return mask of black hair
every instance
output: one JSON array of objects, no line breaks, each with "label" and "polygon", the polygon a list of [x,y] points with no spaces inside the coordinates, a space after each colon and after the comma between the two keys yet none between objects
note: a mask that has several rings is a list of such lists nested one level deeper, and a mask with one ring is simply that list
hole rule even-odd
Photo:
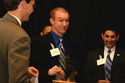
[{"label": "black hair", "polygon": [[[7,11],[9,11],[16,10],[18,7],[21,1],[24,1],[22,0],[4,0],[4,4]],[[32,0],[24,0],[28,3]]]},{"label": "black hair", "polygon": [[111,27],[111,25],[109,26],[104,27],[103,32],[104,35],[105,33],[105,31],[110,30],[115,32],[117,37],[119,33],[119,27],[117,26],[112,25]]}]

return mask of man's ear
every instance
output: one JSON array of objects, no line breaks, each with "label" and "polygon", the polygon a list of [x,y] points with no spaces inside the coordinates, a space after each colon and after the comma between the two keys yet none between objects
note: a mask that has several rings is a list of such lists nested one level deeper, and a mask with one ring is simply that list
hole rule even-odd
[{"label": "man's ear", "polygon": [[101,36],[103,40],[103,36],[104,36],[102,32],[101,35]]},{"label": "man's ear", "polygon": [[23,0],[20,2],[20,6],[24,9],[26,8],[26,2],[27,1]]},{"label": "man's ear", "polygon": [[52,26],[54,23],[54,19],[52,18],[50,18],[50,22]]},{"label": "man's ear", "polygon": [[117,42],[120,36],[118,33],[117,40]]},{"label": "man's ear", "polygon": [[40,32],[41,37],[43,35],[45,34],[42,32]]}]

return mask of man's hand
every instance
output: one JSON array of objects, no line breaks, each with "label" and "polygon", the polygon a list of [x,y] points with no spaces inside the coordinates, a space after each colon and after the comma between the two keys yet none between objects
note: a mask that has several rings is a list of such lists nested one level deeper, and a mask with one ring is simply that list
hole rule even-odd
[{"label": "man's hand", "polygon": [[110,83],[110,81],[104,80],[99,80],[98,83]]},{"label": "man's hand", "polygon": [[28,70],[28,76],[30,77],[34,77],[32,76],[37,77],[39,75],[39,71],[35,68],[33,67],[29,67]]},{"label": "man's hand", "polygon": [[48,75],[53,76],[51,75],[56,75],[60,77],[61,79],[63,75],[64,77],[64,71],[61,69],[63,68],[61,68],[56,65],[55,66],[50,69],[49,68]]}]

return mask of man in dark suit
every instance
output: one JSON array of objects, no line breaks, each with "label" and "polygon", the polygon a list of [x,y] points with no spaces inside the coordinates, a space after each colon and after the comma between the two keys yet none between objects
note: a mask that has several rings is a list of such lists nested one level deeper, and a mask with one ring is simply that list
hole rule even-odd
[{"label": "man in dark suit", "polygon": [[30,14],[34,11],[33,8],[34,3],[35,5],[35,0],[4,0],[5,6],[7,10],[7,12],[0,20],[0,82],[3,83],[29,83],[29,79],[28,75],[29,73],[29,76],[38,76],[38,71],[33,67],[29,67],[30,48],[30,38],[25,31],[21,28],[21,24],[25,21],[28,21],[29,19]]},{"label": "man in dark suit", "polygon": [[[103,48],[89,52],[88,55],[87,61],[85,66],[85,70],[82,72],[84,72],[83,74],[83,78],[85,82],[86,83],[125,83],[125,66],[124,68],[125,60],[125,50],[120,49],[116,44],[116,42],[117,42],[119,38],[119,34],[117,29],[118,27],[115,28],[115,27],[116,26],[112,27],[108,26],[110,27],[105,27],[103,33],[101,35],[105,45],[104,44],[104,48]],[[112,65],[110,65],[106,63],[110,61],[111,62],[110,64]],[[110,54],[108,54],[107,50],[110,50]],[[107,56],[109,56],[108,58],[110,58],[108,61],[107,58]],[[107,65],[109,65],[108,67],[107,69]],[[108,80],[107,78],[108,75]],[[110,70],[107,70],[108,69]],[[111,72],[108,72],[109,71]]]},{"label": "man in dark suit", "polygon": [[[36,67],[39,71],[40,72],[39,77],[39,81],[40,83],[44,82],[48,83],[52,83],[52,80],[56,79],[59,80],[66,80],[66,79],[68,76],[70,72],[68,72],[68,67],[67,70],[65,70],[61,67],[59,67],[60,63],[59,60],[59,56],[62,54],[57,54],[60,52],[58,51],[59,45],[59,39],[62,38],[63,40],[63,46],[65,50],[65,57],[66,61],[64,62],[68,61],[70,62],[71,58],[70,48],[70,44],[66,39],[65,41],[64,35],[66,32],[68,28],[69,24],[69,14],[67,10],[61,7],[56,7],[58,8],[54,8],[50,13],[50,23],[52,24],[52,28],[51,32],[46,35],[41,36],[33,38],[31,42],[31,52],[30,65]],[[66,63],[69,64],[68,62]],[[71,69],[70,67],[69,69]]]}]

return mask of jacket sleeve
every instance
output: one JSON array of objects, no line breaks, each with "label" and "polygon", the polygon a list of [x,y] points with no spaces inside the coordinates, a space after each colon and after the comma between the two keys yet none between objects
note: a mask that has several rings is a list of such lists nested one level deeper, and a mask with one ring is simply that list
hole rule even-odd
[{"label": "jacket sleeve", "polygon": [[93,65],[93,60],[91,56],[91,55],[88,54],[87,60],[85,66],[83,70],[83,81],[86,83],[97,83],[98,81],[98,79],[97,78],[93,76],[94,71],[95,72],[93,68],[94,68]]},{"label": "jacket sleeve", "polygon": [[10,47],[9,46],[8,59],[8,63],[9,79],[9,83],[28,83],[29,80],[28,75],[29,60],[30,54],[30,38],[28,36],[24,35],[25,36],[20,36],[16,38],[13,41]]}]

